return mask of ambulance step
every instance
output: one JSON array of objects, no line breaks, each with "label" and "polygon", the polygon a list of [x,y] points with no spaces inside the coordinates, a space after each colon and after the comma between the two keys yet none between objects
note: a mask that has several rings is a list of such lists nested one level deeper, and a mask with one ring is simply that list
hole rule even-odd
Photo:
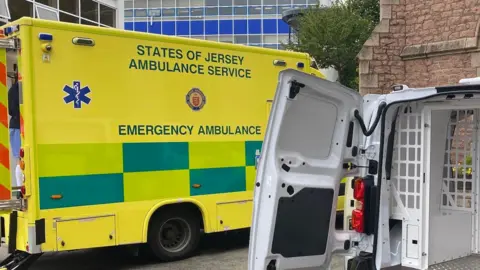
[{"label": "ambulance step", "polygon": [[5,260],[0,263],[0,270],[26,270],[43,254],[30,254],[25,252],[19,251],[15,251],[15,252],[9,255]]},{"label": "ambulance step", "polygon": [[476,255],[472,255],[465,257],[449,261],[442,263],[436,264],[429,267],[429,270],[476,270],[480,269],[480,255],[474,254]]}]

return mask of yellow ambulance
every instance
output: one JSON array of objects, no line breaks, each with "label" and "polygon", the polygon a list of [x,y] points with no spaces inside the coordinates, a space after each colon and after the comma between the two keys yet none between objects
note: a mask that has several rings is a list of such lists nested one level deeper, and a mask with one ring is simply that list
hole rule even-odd
[{"label": "yellow ambulance", "polygon": [[[311,68],[309,55],[305,54],[134,32],[27,18],[23,18],[3,27],[3,37],[0,41],[0,115],[2,119],[0,129],[0,208],[4,211],[5,233],[10,255],[1,265],[16,264],[29,264],[43,253],[101,247],[147,243],[156,257],[165,261],[178,260],[189,256],[196,248],[202,233],[212,233],[250,227],[257,158],[260,152],[279,71],[290,68],[323,76],[319,71]],[[20,152],[24,177],[20,200],[11,197],[12,188],[8,160],[9,153],[6,74],[17,64],[21,79],[22,148]]]}]

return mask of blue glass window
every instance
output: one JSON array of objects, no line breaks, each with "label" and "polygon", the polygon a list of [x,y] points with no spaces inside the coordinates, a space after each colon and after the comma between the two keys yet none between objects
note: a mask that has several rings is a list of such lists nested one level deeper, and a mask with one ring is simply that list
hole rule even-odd
[{"label": "blue glass window", "polygon": [[219,21],[217,20],[206,20],[205,23],[205,31],[206,35],[215,35],[219,33],[219,29],[218,31],[219,25]]},{"label": "blue glass window", "polygon": [[289,25],[282,20],[278,20],[278,33],[282,33],[286,34],[289,33]]},{"label": "blue glass window", "polygon": [[177,21],[176,24],[176,34],[179,35],[189,35],[190,31],[190,25],[189,21]]},{"label": "blue glass window", "polygon": [[277,19],[264,19],[263,22],[263,33],[277,34]]},{"label": "blue glass window", "polygon": [[191,35],[203,35],[204,33],[204,22],[202,21],[191,21],[191,25],[190,27]]},{"label": "blue glass window", "polygon": [[148,23],[148,32],[151,33],[161,34],[161,22],[151,22],[153,23]]},{"label": "blue glass window", "polygon": [[162,23],[162,34],[169,35],[175,35],[175,22],[171,21],[165,21],[163,22]]},{"label": "blue glass window", "polygon": [[234,34],[247,34],[247,29],[248,25],[247,20],[234,20]]},{"label": "blue glass window", "polygon": [[248,32],[251,34],[260,34],[261,32],[262,27],[261,24],[261,20],[259,19],[250,19],[252,20],[248,20]]},{"label": "blue glass window", "polygon": [[231,20],[220,20],[220,34],[232,34],[233,32],[233,21]]}]

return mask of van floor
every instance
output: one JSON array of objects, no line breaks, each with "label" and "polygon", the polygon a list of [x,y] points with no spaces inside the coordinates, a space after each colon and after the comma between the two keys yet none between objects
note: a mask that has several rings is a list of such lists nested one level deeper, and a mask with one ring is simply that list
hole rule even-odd
[{"label": "van floor", "polygon": [[[480,255],[475,254],[469,256],[449,261],[442,263],[432,265],[427,269],[432,270],[476,270],[480,269]],[[413,268],[408,267],[396,266],[385,268],[383,270],[413,270]]]}]

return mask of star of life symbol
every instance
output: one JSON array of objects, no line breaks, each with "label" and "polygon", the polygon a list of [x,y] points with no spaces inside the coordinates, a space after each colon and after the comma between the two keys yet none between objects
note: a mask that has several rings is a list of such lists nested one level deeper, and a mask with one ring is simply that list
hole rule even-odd
[{"label": "star of life symbol", "polygon": [[82,107],[82,103],[89,104],[91,100],[87,95],[87,94],[91,92],[90,88],[88,86],[82,87],[80,81],[73,81],[73,87],[71,87],[67,85],[64,86],[63,91],[67,93],[67,96],[64,97],[64,102],[67,104],[71,102],[75,103],[74,104],[74,108],[76,109],[80,109]]}]

